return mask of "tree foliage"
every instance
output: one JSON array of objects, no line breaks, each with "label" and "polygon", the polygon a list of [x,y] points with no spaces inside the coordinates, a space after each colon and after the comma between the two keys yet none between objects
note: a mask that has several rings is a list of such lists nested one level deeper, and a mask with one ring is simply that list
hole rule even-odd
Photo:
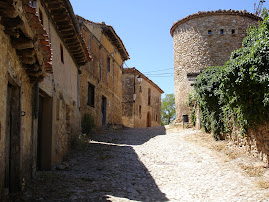
[{"label": "tree foliage", "polygon": [[259,26],[258,28],[254,26],[248,29],[246,38],[244,38],[242,47],[232,53],[230,59],[226,62],[224,66],[218,67],[210,67],[198,76],[195,86],[195,91],[196,97],[189,102],[196,102],[200,109],[201,123],[207,132],[212,132],[217,140],[227,133],[231,132],[233,128],[240,128],[243,135],[246,134],[249,129],[268,121],[269,113],[269,18],[267,17]]},{"label": "tree foliage", "polygon": [[175,98],[174,94],[167,94],[166,93],[165,98],[162,99],[162,106],[161,104],[162,112],[161,111],[162,118],[162,125],[169,125],[175,118]]}]

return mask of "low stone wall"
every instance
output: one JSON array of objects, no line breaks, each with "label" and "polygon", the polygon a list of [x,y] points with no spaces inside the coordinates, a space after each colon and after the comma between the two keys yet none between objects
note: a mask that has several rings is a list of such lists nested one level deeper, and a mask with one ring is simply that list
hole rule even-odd
[{"label": "low stone wall", "polygon": [[244,147],[249,153],[255,157],[259,158],[263,161],[267,163],[269,163],[269,123],[266,123],[254,129],[249,130],[249,131],[245,137],[244,137],[239,133],[235,131],[239,131],[234,129],[233,133],[227,138],[234,142],[234,144],[235,144],[241,147]]}]

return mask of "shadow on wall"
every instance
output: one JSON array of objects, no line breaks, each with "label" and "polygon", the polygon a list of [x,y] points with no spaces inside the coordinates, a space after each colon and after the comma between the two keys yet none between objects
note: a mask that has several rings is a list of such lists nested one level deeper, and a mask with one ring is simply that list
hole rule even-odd
[{"label": "shadow on wall", "polygon": [[143,163],[139,159],[139,157],[131,145],[140,145],[159,135],[166,135],[164,126],[155,128],[129,129],[118,131],[110,131],[106,134],[97,134],[92,136],[92,140],[85,151],[81,152],[73,152],[67,162],[71,166],[70,170],[60,171],[51,171],[49,179],[44,180],[40,179],[35,180],[31,186],[33,187],[31,193],[26,191],[26,195],[31,197],[26,200],[43,199],[56,201],[58,200],[65,201],[110,201],[127,199],[137,201],[168,201],[165,194],[161,192],[153,178]]}]

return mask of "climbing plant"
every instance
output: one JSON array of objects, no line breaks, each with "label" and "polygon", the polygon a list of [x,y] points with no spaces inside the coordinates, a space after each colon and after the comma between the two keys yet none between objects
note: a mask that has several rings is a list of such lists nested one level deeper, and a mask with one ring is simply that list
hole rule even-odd
[{"label": "climbing plant", "polygon": [[258,27],[252,27],[248,29],[246,38],[244,38],[242,47],[232,53],[230,59],[226,62],[224,66],[218,67],[210,67],[197,77],[197,80],[195,86],[195,100],[189,101],[189,103],[196,102],[200,109],[201,123],[205,130],[213,133],[215,138],[218,139],[227,133],[231,132],[232,128],[240,128],[241,132],[243,135],[247,133],[248,129],[253,128],[269,120],[269,18],[267,17],[260,23]]}]

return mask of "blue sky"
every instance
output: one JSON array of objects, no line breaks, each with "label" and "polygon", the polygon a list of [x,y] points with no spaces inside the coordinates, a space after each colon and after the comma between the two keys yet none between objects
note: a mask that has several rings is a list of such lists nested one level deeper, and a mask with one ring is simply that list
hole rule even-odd
[{"label": "blue sky", "polygon": [[[223,9],[246,10],[250,12],[254,12],[254,2],[259,3],[259,0],[194,0],[190,1],[186,0],[168,0],[164,1],[156,0],[117,0],[111,1],[105,0],[101,1],[83,0],[70,0],[75,13],[89,20],[96,22],[104,22],[107,24],[112,25],[119,36],[122,40],[129,54],[131,59],[126,61],[127,67],[135,67],[147,76],[154,82],[167,94],[174,93],[173,62],[173,47],[172,38],[170,34],[170,29],[174,22],[199,11],[207,11]],[[262,6],[269,8],[269,0],[267,0]]]}]

